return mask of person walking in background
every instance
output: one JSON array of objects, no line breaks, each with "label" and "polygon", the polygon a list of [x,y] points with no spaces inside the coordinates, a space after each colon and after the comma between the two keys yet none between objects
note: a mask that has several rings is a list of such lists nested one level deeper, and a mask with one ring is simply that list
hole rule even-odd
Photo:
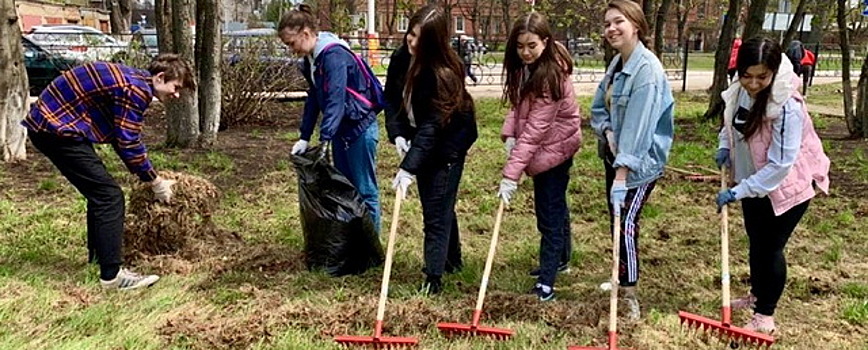
[{"label": "person walking in background", "polygon": [[439,294],[443,288],[442,275],[446,272],[455,272],[462,268],[459,228],[455,211],[459,185],[463,172],[467,152],[478,136],[473,99],[465,89],[461,58],[449,47],[449,14],[436,4],[429,4],[418,11],[411,20],[415,25],[407,36],[407,46],[413,59],[406,77],[403,107],[407,114],[406,124],[400,126],[412,140],[393,182],[393,188],[406,194],[410,184],[416,179],[422,208],[424,238],[425,280],[421,291],[427,294]]},{"label": "person walking in background", "polygon": [[473,72],[473,57],[476,50],[474,43],[470,40],[471,38],[465,35],[461,35],[459,42],[459,55],[463,61],[465,74],[468,78],[469,76],[473,82],[474,86],[478,83],[478,79]]},{"label": "person walking in background", "polygon": [[793,231],[805,213],[811,200],[816,194],[815,187],[828,194],[830,161],[823,151],[822,143],[815,131],[804,101],[798,91],[800,81],[795,75],[789,60],[785,59],[778,42],[758,36],[745,42],[738,56],[738,80],[721,94],[726,106],[724,113],[724,125],[719,134],[719,145],[715,158],[717,166],[730,168],[732,180],[738,185],[719,191],[716,201],[719,212],[724,205],[741,200],[745,230],[749,239],[750,293],[746,296],[732,301],[732,309],[753,308],[753,317],[743,328],[764,333],[773,333],[776,329],[773,315],[785,286],[787,271],[784,249]]},{"label": "person walking in background", "polygon": [[801,61],[802,71],[803,89],[802,94],[806,96],[807,87],[811,86],[814,73],[817,61],[815,53],[805,47],[804,51],[804,55]]},{"label": "person walking in background", "polygon": [[87,235],[88,261],[98,263],[100,267],[100,283],[105,289],[128,290],[147,287],[160,280],[157,275],[140,275],[122,267],[122,242],[124,230],[125,202],[123,191],[109,173],[92,144],[111,144],[128,169],[144,182],[149,183],[157,200],[168,202],[172,199],[174,181],[161,178],[153,167],[141,138],[144,113],[155,97],[163,102],[179,97],[182,90],[191,90],[195,88],[194,74],[190,64],[174,54],[161,54],[153,59],[146,71],[118,64],[103,62],[87,63],[67,71],[53,81],[40,95],[22,122],[34,147],[44,154],[87,200]]},{"label": "person walking in background", "polygon": [[581,144],[581,119],[570,77],[572,70],[572,60],[567,49],[555,41],[545,17],[536,11],[516,21],[507,42],[504,63],[506,82],[504,89],[504,99],[510,102],[511,108],[504,122],[501,133],[508,158],[502,172],[503,177],[497,195],[509,204],[523,172],[532,177],[534,186],[534,207],[540,234],[539,267],[529,273],[538,280],[531,291],[543,302],[555,298],[554,285],[557,273],[568,271],[571,254],[570,216],[566,195],[574,156]]},{"label": "person walking in background", "polygon": [[380,212],[379,191],[376,178],[376,150],[378,138],[377,112],[357,98],[354,93],[373,100],[364,69],[356,60],[348,45],[332,33],[317,31],[316,19],[308,5],[302,4],[282,17],[278,27],[278,34],[283,43],[290,48],[293,53],[304,56],[303,74],[309,86],[300,128],[300,140],[293,145],[291,154],[303,154],[307,149],[320,113],[322,117],[320,124],[320,157],[324,157],[331,147],[334,165],[356,188],[369,211],[375,228],[380,231]]},{"label": "person walking in background", "polygon": [[736,37],[733,42],[730,54],[727,73],[728,71],[729,82],[735,77],[736,71],[736,60],[739,49],[742,43],[742,39],[740,37]]},{"label": "person walking in background", "polygon": [[641,316],[636,287],[639,276],[638,242],[641,211],[654,188],[657,181],[663,174],[673,139],[674,125],[673,115],[674,105],[671,89],[661,63],[654,54],[645,47],[648,26],[641,8],[637,3],[627,0],[613,0],[608,4],[605,16],[605,38],[617,52],[597,90],[591,108],[592,116],[591,125],[599,139],[598,152],[604,162],[610,219],[613,224],[615,215],[622,217],[620,259],[621,263],[619,281],[623,298],[627,302],[629,319],[637,319]]}]

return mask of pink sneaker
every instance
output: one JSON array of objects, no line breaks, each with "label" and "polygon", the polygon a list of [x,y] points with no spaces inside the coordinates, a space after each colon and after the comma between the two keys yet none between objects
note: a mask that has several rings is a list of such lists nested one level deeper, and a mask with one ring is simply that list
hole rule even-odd
[{"label": "pink sneaker", "polygon": [[751,309],[755,307],[756,298],[751,292],[745,296],[731,301],[731,310],[738,310],[751,308]]},{"label": "pink sneaker", "polygon": [[756,313],[755,312],[751,320],[742,328],[752,331],[760,333],[768,334],[770,335],[774,333],[776,329],[773,316],[768,316]]}]

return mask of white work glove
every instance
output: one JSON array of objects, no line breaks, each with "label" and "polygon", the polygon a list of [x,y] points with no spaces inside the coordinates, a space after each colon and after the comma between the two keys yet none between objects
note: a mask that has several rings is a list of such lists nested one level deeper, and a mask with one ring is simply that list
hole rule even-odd
[{"label": "white work glove", "polygon": [[296,142],[293,146],[291,150],[291,154],[294,155],[298,155],[303,153],[307,150],[309,142],[306,140],[300,139],[300,140]]},{"label": "white work glove", "polygon": [[509,137],[505,140],[504,145],[507,156],[508,157],[511,153],[512,150],[515,146],[516,142],[516,138],[514,137]]},{"label": "white work glove", "polygon": [[503,178],[500,184],[497,196],[502,199],[506,204],[509,204],[511,198],[514,193],[517,189],[517,182],[506,178]]},{"label": "white work glove", "polygon": [[161,202],[169,203],[173,195],[172,186],[178,181],[172,180],[168,180],[158,177],[150,183],[155,199]]},{"label": "white work glove", "polygon": [[399,136],[395,138],[395,145],[399,158],[404,158],[404,157],[409,150],[411,146],[411,142],[405,139],[404,137]]},{"label": "white work glove", "polygon": [[392,183],[392,188],[400,193],[401,193],[402,199],[406,199],[407,192],[410,185],[414,180],[415,176],[403,169],[399,169]]},{"label": "white work glove", "polygon": [[617,144],[615,138],[614,132],[610,129],[605,131],[605,135],[609,149],[613,155],[617,156]]}]

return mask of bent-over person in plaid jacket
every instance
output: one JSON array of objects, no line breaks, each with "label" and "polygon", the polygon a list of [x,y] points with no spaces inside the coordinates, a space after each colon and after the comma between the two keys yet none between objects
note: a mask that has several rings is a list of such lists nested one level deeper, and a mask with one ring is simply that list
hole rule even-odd
[{"label": "bent-over person in plaid jacket", "polygon": [[155,97],[162,101],[179,97],[181,90],[196,88],[190,63],[173,54],[163,54],[154,58],[146,71],[114,63],[102,62],[87,63],[69,70],[57,78],[42,92],[22,123],[28,130],[29,138],[36,149],[43,153],[87,200],[87,229],[88,261],[99,263],[101,284],[107,289],[128,290],[150,286],[160,278],[155,275],[143,276],[122,268],[122,240],[124,221],[124,194],[94,150],[93,143],[111,144],[128,169],[141,180],[150,184],[156,199],[167,202],[171,199],[173,181],[159,177],[148,158],[146,148],[141,139],[144,112]]}]

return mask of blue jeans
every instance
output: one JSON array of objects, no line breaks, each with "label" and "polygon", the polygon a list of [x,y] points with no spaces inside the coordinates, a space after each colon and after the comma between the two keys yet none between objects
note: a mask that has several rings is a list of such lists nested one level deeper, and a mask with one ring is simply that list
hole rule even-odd
[{"label": "blue jeans", "polygon": [[332,150],[334,165],[356,188],[368,209],[374,224],[375,229],[380,233],[380,214],[379,191],[376,176],[376,152],[378,140],[378,125],[375,120],[356,140],[348,144],[337,137],[333,139]]},{"label": "blue jeans", "polygon": [[435,165],[425,168],[416,175],[420,201],[423,209],[424,252],[425,266],[423,270],[428,277],[440,277],[445,272],[454,271],[462,266],[461,250],[458,224],[454,208],[457,200],[457,193],[464,166],[464,158],[455,162],[442,165]]},{"label": "blue jeans", "polygon": [[557,166],[533,177],[535,210],[537,219],[537,227],[541,234],[540,249],[540,274],[538,278],[538,283],[554,287],[558,265],[569,261],[571,241],[569,210],[566,198],[566,192],[570,177],[569,172],[573,162],[571,158]]}]

